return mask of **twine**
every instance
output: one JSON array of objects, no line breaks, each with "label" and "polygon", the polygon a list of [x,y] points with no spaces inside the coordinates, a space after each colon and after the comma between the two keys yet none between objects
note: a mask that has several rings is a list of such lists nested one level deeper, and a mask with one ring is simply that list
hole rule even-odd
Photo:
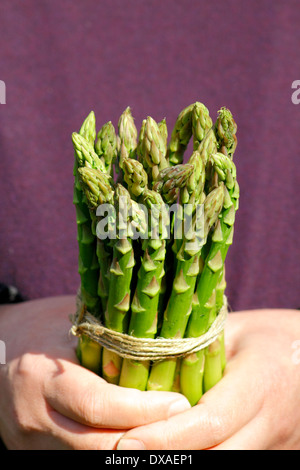
[{"label": "twine", "polygon": [[79,295],[77,295],[77,310],[75,315],[71,319],[73,324],[70,331],[74,336],[79,336],[83,335],[88,337],[105,348],[116,353],[123,358],[138,361],[157,361],[185,356],[189,354],[198,352],[213,343],[223,331],[228,313],[228,307],[226,295],[224,297],[224,303],[215,320],[207,332],[199,337],[193,338],[184,338],[166,339],[158,336],[154,339],[144,338],[138,338],[130,335],[117,332],[107,328],[96,318],[88,312],[82,303]]}]

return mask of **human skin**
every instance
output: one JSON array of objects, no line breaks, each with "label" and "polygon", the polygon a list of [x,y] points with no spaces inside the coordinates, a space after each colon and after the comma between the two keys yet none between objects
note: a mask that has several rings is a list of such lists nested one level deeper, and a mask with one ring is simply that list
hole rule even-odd
[{"label": "human skin", "polygon": [[124,435],[119,445],[120,449],[144,448],[149,449],[171,449],[260,450],[300,450],[300,312],[293,310],[264,309],[229,314],[226,330],[226,345],[228,361],[224,378],[213,388],[205,394],[195,407],[169,419],[131,430]]},{"label": "human skin", "polygon": [[59,450],[70,449],[83,450],[88,449],[113,450],[126,429],[167,418],[173,414],[191,407],[182,395],[169,392],[142,392],[109,384],[92,372],[80,366],[75,353],[77,339],[68,333],[71,326],[69,315],[75,312],[75,298],[67,296],[30,301],[19,304],[0,306],[0,335],[6,346],[6,365],[0,365],[0,436],[8,449]]},{"label": "human skin", "polygon": [[0,365],[0,434],[8,449],[134,449],[145,448],[150,450],[195,449],[263,449],[300,449],[300,352],[293,348],[300,340],[300,312],[292,310],[257,310],[233,313],[228,317],[225,335],[228,360],[225,375],[221,382],[203,396],[199,404],[191,408],[185,399],[178,394],[165,392],[142,392],[108,384],[102,379],[79,365],[75,354],[76,338],[67,334],[71,325],[68,316],[74,312],[75,298],[67,296],[39,300],[13,305],[5,305],[0,308],[0,335],[6,345],[7,365]]}]

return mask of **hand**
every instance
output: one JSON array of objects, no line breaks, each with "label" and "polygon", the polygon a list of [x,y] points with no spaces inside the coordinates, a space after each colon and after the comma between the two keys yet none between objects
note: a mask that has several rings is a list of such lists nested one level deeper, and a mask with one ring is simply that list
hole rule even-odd
[{"label": "hand", "polygon": [[179,394],[164,392],[142,392],[109,384],[95,374],[78,365],[75,349],[78,339],[68,335],[71,324],[67,316],[75,311],[75,298],[67,296],[26,302],[14,305],[5,305],[0,308],[0,324],[1,340],[6,343],[7,365],[0,365],[0,387],[1,391],[0,410],[0,435],[8,449],[58,450],[63,449],[115,449],[119,440],[127,429],[166,419],[173,414],[190,407],[186,399]]},{"label": "hand", "polygon": [[120,449],[137,449],[143,447],[150,450],[171,449],[189,450],[198,449],[241,450],[300,450],[300,352],[292,348],[300,344],[300,312],[292,310],[258,310],[229,314],[225,335],[228,360],[225,376],[215,387],[205,394],[196,406],[171,418],[131,430],[125,434],[119,444]]}]

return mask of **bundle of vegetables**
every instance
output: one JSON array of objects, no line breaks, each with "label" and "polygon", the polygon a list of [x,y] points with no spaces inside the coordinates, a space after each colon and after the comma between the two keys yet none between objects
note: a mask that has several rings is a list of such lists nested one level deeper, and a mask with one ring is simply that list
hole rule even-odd
[{"label": "bundle of vegetables", "polygon": [[[72,138],[75,154],[74,177],[74,203],[76,207],[78,233],[80,288],[81,301],[87,311],[108,329],[142,339],[171,338],[198,338],[209,330],[224,305],[226,283],[225,274],[225,261],[229,247],[232,243],[235,214],[238,208],[239,190],[233,158],[237,143],[236,135],[237,127],[230,111],[222,107],[214,123],[205,105],[197,101],[181,111],[169,138],[166,120],[157,122],[150,116],[144,119],[138,132],[129,106],[121,115],[116,130],[111,122],[105,123],[97,134],[94,111],[89,114],[78,133],[74,131]],[[102,346],[87,335],[81,335],[78,344],[78,356],[82,365],[97,373],[111,383],[143,390],[170,390],[182,392],[194,406],[202,395],[221,379],[225,365],[224,338],[221,334],[204,349],[179,357],[172,357],[157,361],[128,359]]]}]

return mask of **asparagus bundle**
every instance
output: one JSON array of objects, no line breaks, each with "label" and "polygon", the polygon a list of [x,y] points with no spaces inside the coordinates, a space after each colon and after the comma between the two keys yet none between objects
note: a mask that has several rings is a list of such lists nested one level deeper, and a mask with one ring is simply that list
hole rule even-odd
[{"label": "asparagus bundle", "polygon": [[[120,116],[116,131],[110,120],[96,133],[95,113],[89,113],[79,132],[72,135],[75,156],[74,175],[74,200],[77,215],[81,300],[85,309],[109,331],[142,341],[151,340],[157,344],[161,338],[175,340],[197,338],[206,333],[215,321],[224,305],[224,295],[226,287],[225,261],[229,247],[232,243],[235,215],[238,208],[239,189],[233,156],[237,145],[236,133],[237,127],[230,111],[226,108],[220,109],[214,124],[205,105],[196,101],[179,112],[169,140],[166,119],[156,122],[150,115],[142,121],[139,133],[129,106]],[[221,379],[226,364],[223,332],[205,348],[189,354],[171,356],[162,360],[137,360],[105,347],[101,348],[97,342],[83,335],[79,343],[79,357],[83,365],[102,376],[110,383],[142,390],[175,390],[184,394],[194,406],[203,394]],[[187,155],[190,141],[192,145],[191,155]],[[109,215],[104,217],[105,209]]]}]

